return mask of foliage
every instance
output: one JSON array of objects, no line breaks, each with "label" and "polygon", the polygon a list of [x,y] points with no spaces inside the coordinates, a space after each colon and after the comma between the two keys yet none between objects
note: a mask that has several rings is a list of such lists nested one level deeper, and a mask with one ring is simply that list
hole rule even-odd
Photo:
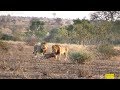
[{"label": "foliage", "polygon": [[35,35],[39,41],[41,41],[46,37],[47,31],[45,30],[43,31],[37,31],[36,30]]},{"label": "foliage", "polygon": [[1,39],[3,34],[2,33],[0,30],[0,39]]},{"label": "foliage", "polygon": [[[120,22],[119,18],[120,14],[119,11],[99,11],[91,14],[91,20],[83,19],[74,19],[73,22],[74,22],[73,24],[64,26],[61,18],[56,18],[52,23],[46,24],[47,23],[43,21],[38,18],[32,18],[29,23],[29,26],[25,26],[25,28],[22,28],[27,30],[27,32],[20,33],[21,27],[22,26],[17,25],[17,22],[21,21],[20,18],[17,21],[10,16],[4,17],[6,16],[1,17],[0,22],[1,20],[0,29],[0,35],[0,39],[4,40],[8,40],[21,41],[25,39],[25,41],[32,42],[32,37],[34,36],[36,39],[36,41],[41,41],[45,40],[46,41],[56,43],[54,42],[61,43],[65,43],[89,45],[96,45],[109,43],[110,44],[116,45],[120,44]],[[12,34],[8,35],[9,34],[5,34],[4,30],[4,28],[8,28],[12,31]],[[52,25],[53,25],[54,23],[55,27],[49,26]],[[7,26],[10,25],[10,27]],[[3,33],[1,32],[4,32],[4,35]],[[52,29],[50,28],[52,27]],[[20,31],[19,29],[20,27]],[[9,29],[5,29],[7,30]],[[9,19],[10,18],[12,19]],[[45,28],[46,27],[48,28]]]},{"label": "foliage", "polygon": [[44,22],[39,20],[40,19],[32,19],[30,22],[30,30],[28,30],[25,34],[27,39],[27,43],[28,42],[32,43],[29,45],[33,45],[32,42],[32,37],[30,36],[36,36],[34,37],[37,39],[33,40],[33,42],[36,41],[34,42],[38,41],[41,41],[45,38],[47,34],[47,30],[44,29],[45,22],[44,24]]},{"label": "foliage", "polygon": [[48,41],[52,42],[63,43],[67,42],[68,38],[68,34],[67,30],[63,27],[62,27],[58,29],[55,29],[51,30],[50,35],[50,40]]},{"label": "foliage", "polygon": [[83,62],[87,61],[91,59],[91,57],[88,53],[84,52],[80,52],[82,51],[78,52],[71,52],[69,55],[70,59],[74,62],[81,63],[85,63]]},{"label": "foliage", "polygon": [[55,20],[57,24],[61,24],[62,19],[60,18],[56,18]]},{"label": "foliage", "polygon": [[96,44],[94,45],[101,44],[109,43],[112,44],[119,44],[120,40],[119,25],[119,21],[112,22],[110,21],[100,20],[102,21],[90,21],[86,19],[81,19],[83,20],[78,19],[74,20],[73,19],[74,23],[75,24],[59,28],[56,28],[50,31],[50,35],[48,36],[47,41],[53,42],[64,43],[68,43],[81,44],[85,45],[86,44],[91,45]]},{"label": "foliage", "polygon": [[110,57],[115,55],[116,54],[114,49],[113,46],[114,45],[105,44],[101,44],[103,45],[98,46],[98,51],[103,54],[104,54],[105,57],[110,58]]},{"label": "foliage", "polygon": [[7,34],[3,34],[1,38],[1,40],[14,40],[14,37],[10,35]]},{"label": "foliage", "polygon": [[118,19],[119,19],[120,13],[120,11],[98,11],[91,14],[91,20],[101,20],[114,21]]},{"label": "foliage", "polygon": [[91,34],[92,29],[93,31],[93,26],[88,20],[84,19],[81,20],[80,19],[78,24],[74,24],[74,31],[78,34],[76,36],[78,37],[78,41],[82,43],[82,41],[84,45],[85,40],[89,39],[89,37],[90,39],[92,35]]},{"label": "foliage", "polygon": [[30,30],[33,31],[43,30],[44,29],[43,25],[44,27],[44,22],[37,19],[32,19],[30,22]]},{"label": "foliage", "polygon": [[80,22],[82,21],[78,18],[79,19],[75,19],[73,20],[74,24],[74,25],[82,23]]}]

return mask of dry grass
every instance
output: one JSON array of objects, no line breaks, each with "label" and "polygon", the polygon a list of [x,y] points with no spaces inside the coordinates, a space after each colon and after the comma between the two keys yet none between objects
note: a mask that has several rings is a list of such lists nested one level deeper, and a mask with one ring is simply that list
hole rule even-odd
[{"label": "dry grass", "polygon": [[[66,61],[62,60],[58,61],[53,58],[47,59],[44,58],[44,56],[39,55],[36,57],[32,54],[33,50],[33,46],[29,46],[27,45],[23,42],[19,42],[7,41],[8,44],[9,42],[10,47],[7,53],[0,53],[0,78],[3,79],[25,79],[64,79],[84,79],[89,78],[93,79],[98,78],[104,78],[103,75],[107,73],[115,73],[116,77],[120,75],[120,55],[116,56],[117,60],[116,60],[114,56],[111,60],[103,60],[99,59],[97,55],[96,56],[92,61],[87,62],[84,64],[75,64],[69,61],[70,60]],[[77,51],[81,50],[94,54],[96,54],[96,46],[86,46],[71,44],[73,45],[61,44],[62,45],[67,45],[69,49],[69,51]],[[51,52],[51,48],[54,43],[50,43],[48,44],[49,48],[47,49],[49,49],[48,53]],[[119,53],[120,47],[113,47],[118,50]]]}]

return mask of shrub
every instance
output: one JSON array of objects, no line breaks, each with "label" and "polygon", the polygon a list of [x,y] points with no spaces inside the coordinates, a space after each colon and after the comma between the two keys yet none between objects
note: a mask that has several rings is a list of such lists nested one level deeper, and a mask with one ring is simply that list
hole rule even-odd
[{"label": "shrub", "polygon": [[21,44],[18,44],[17,47],[19,51],[23,51],[24,48],[23,47]]},{"label": "shrub", "polygon": [[3,34],[1,38],[3,40],[14,40],[14,37],[6,34]]},{"label": "shrub", "polygon": [[15,41],[21,41],[21,40],[20,36],[14,36],[12,40]]},{"label": "shrub", "polygon": [[84,52],[80,52],[82,51],[78,52],[73,52],[69,54],[70,58],[70,60],[72,60],[74,62],[78,63],[82,63],[82,64],[86,61],[90,60],[91,58],[91,57],[88,53]]},{"label": "shrub", "polygon": [[7,43],[2,41],[0,41],[0,49],[6,51],[8,51],[9,47]]},{"label": "shrub", "polygon": [[27,45],[33,46],[33,44],[34,46],[37,41],[37,39],[36,38],[28,37],[26,40]]},{"label": "shrub", "polygon": [[110,57],[115,55],[115,51],[113,45],[107,44],[102,45],[98,46],[98,52],[102,53],[106,58],[110,58]]},{"label": "shrub", "polygon": [[78,77],[84,77],[88,78],[92,75],[92,71],[88,69],[88,70],[81,69],[83,70],[79,70],[78,73]]},{"label": "shrub", "polygon": [[21,41],[20,35],[12,35],[14,36],[6,34],[1,34],[0,32],[0,39],[3,40],[10,40],[17,41]]},{"label": "shrub", "polygon": [[2,37],[2,32],[0,30],[0,40]]}]

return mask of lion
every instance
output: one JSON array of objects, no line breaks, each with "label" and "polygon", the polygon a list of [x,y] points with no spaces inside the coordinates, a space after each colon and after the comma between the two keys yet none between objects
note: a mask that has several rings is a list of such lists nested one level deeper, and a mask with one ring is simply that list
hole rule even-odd
[{"label": "lion", "polygon": [[[60,61],[61,55],[65,54],[63,55],[65,55],[65,59],[67,59],[68,52],[68,48],[64,46],[58,45],[53,45],[52,48],[52,53],[54,53],[55,57],[55,59],[59,59]],[[58,58],[58,56],[59,56],[59,57]]]},{"label": "lion", "polygon": [[41,42],[43,43],[38,43],[34,45],[34,49],[33,54],[36,55],[38,54],[36,53],[40,53],[41,54],[42,52],[43,56],[46,52],[47,50],[47,43],[45,42]]}]

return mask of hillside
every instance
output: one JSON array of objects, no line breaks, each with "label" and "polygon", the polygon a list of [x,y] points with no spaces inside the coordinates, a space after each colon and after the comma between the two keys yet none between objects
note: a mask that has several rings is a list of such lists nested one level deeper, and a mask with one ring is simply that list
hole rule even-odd
[{"label": "hillside", "polygon": [[41,18],[35,17],[24,17],[20,16],[22,17],[18,16],[12,16],[8,15],[6,16],[0,16],[0,31],[2,31],[2,33],[9,34],[13,34],[11,33],[15,30],[18,30],[20,32],[27,32],[25,31],[29,30],[30,22],[31,20],[36,18],[40,20],[40,21],[44,21],[45,23],[45,29],[49,31],[50,30],[54,28],[59,27],[63,25],[67,25],[72,24],[72,20],[58,18],[54,19],[53,18],[39,17]]}]

